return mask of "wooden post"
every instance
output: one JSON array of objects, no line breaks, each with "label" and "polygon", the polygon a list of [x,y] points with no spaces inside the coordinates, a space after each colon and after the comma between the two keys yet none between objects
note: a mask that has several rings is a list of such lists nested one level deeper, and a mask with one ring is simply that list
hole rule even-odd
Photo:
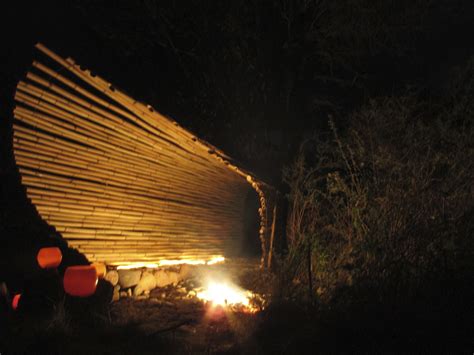
[{"label": "wooden post", "polygon": [[277,206],[277,201],[275,198],[275,202],[273,210],[273,217],[271,230],[270,243],[269,248],[268,261],[267,266],[269,270],[271,269],[273,252],[273,248],[275,233],[276,226]]},{"label": "wooden post", "polygon": [[308,285],[309,299],[311,305],[313,301],[313,292],[312,273],[312,250],[311,245],[312,247],[311,240],[307,245],[307,254],[308,270],[307,268],[308,276]]}]

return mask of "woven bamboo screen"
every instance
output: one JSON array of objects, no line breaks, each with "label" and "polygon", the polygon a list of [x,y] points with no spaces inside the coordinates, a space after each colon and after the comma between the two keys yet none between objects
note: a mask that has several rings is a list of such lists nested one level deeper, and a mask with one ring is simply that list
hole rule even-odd
[{"label": "woven bamboo screen", "polygon": [[240,169],[223,153],[199,139],[172,120],[161,115],[149,106],[136,101],[97,76],[77,65],[70,59],[63,59],[39,43],[36,47],[44,54],[44,60],[54,64],[48,66],[35,61],[25,80],[18,83],[15,98],[18,104],[14,111],[14,154],[28,197],[35,205],[41,217],[60,232],[70,245],[86,255],[92,261],[102,261],[116,265],[140,262],[157,262],[164,259],[208,259],[215,256],[228,254],[242,239],[244,228],[242,218],[246,194],[253,188],[259,194],[261,223],[260,238],[264,247],[267,230],[266,207],[264,192],[265,185],[246,172]]}]

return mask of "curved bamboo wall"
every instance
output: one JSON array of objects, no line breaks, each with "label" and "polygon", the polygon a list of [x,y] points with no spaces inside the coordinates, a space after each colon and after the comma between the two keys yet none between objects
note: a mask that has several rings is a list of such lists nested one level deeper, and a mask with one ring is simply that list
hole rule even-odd
[{"label": "curved bamboo wall", "polygon": [[267,231],[266,206],[264,191],[265,185],[233,164],[225,154],[194,136],[175,122],[121,92],[104,80],[79,67],[72,60],[59,57],[39,43],[38,48],[54,66],[61,66],[61,70],[53,70],[48,66],[35,61],[25,80],[18,83],[15,98],[18,104],[14,111],[14,153],[28,197],[35,204],[40,216],[59,231],[70,245],[86,255],[92,261],[102,261],[115,265],[139,262],[157,262],[164,259],[208,259],[214,256],[225,255],[237,246],[243,235],[243,214],[245,195],[253,188],[259,194],[261,223],[260,236],[263,248]]}]

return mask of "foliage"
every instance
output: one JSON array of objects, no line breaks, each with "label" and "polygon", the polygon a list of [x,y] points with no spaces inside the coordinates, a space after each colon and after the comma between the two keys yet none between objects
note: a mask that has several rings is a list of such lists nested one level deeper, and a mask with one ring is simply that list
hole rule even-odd
[{"label": "foliage", "polygon": [[349,288],[359,290],[382,302],[411,297],[427,284],[444,280],[470,277],[472,267],[473,196],[474,176],[474,140],[472,122],[472,86],[464,85],[462,91],[458,88],[450,102],[444,105],[424,102],[412,93],[399,97],[385,97],[373,100],[350,117],[351,125],[340,134],[333,120],[329,121],[331,136],[320,135],[304,143],[294,162],[285,172],[285,180],[290,186],[288,228],[289,253],[284,262],[283,273],[289,274],[307,286],[307,275],[305,250],[310,247],[314,286],[312,291],[323,301],[329,301]]}]

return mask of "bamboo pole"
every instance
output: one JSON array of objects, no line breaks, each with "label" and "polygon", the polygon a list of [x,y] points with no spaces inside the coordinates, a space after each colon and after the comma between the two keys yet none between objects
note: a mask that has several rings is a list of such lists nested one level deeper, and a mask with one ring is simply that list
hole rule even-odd
[{"label": "bamboo pole", "polygon": [[194,258],[221,255],[233,248],[243,235],[242,213],[245,207],[245,195],[253,188],[259,196],[260,234],[264,261],[266,236],[269,232],[265,191],[269,187],[235,164],[230,158],[213,146],[202,141],[170,119],[112,87],[110,83],[81,69],[72,60],[65,60],[38,44],[38,49],[65,68],[80,81],[81,85],[36,61],[32,64],[36,72],[29,72],[25,80],[18,84],[15,99],[20,105],[15,108],[14,141],[14,154],[29,198],[46,221],[54,226],[72,246],[85,253],[91,261],[103,261],[114,264],[136,261],[154,261],[166,258]]}]

